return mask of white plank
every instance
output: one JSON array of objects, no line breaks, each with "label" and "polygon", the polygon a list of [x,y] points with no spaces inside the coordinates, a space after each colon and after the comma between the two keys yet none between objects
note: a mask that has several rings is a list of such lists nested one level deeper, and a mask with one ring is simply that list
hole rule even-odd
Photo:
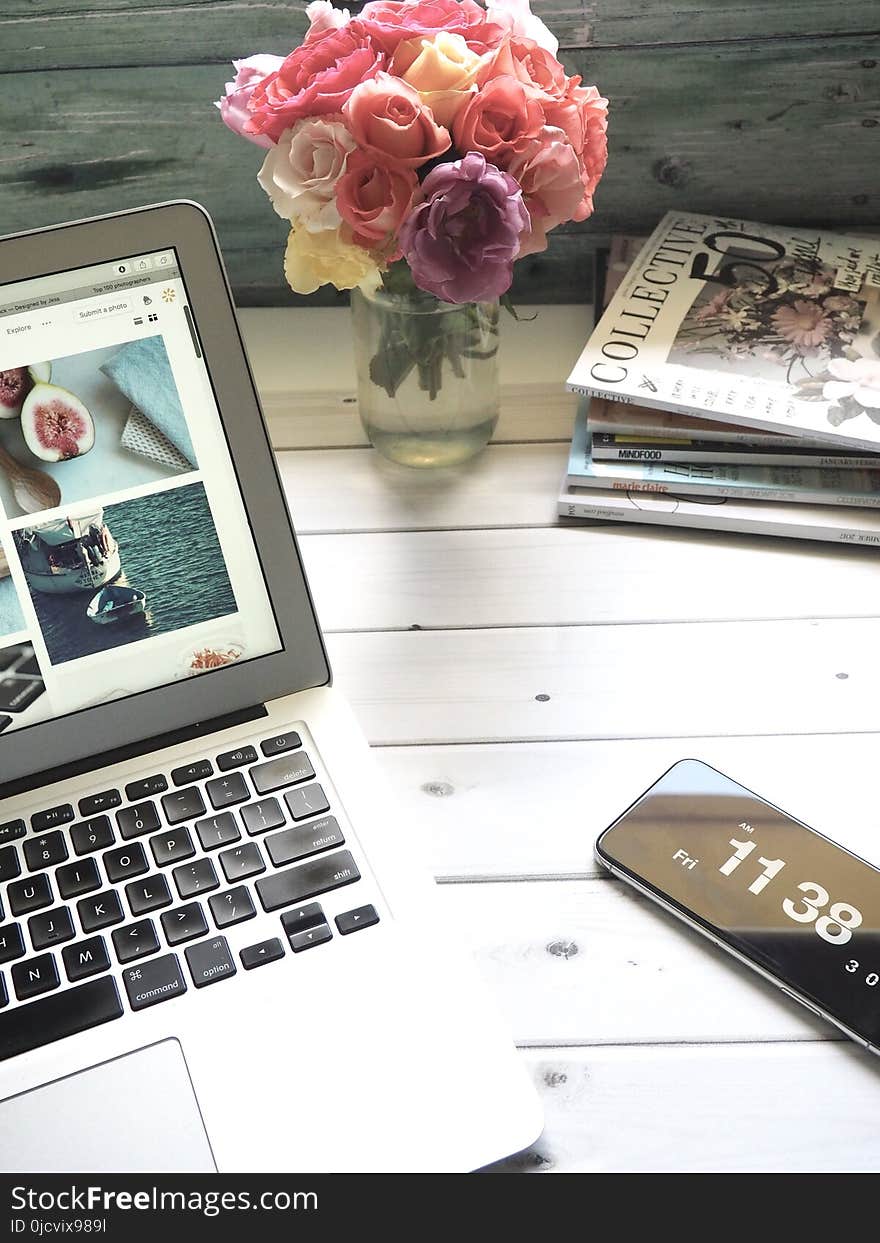
[{"label": "white plank", "polygon": [[[274,444],[277,449],[363,445],[367,443],[358,415],[350,315],[347,308],[256,308],[240,312],[247,347]],[[502,314],[499,363],[501,382],[501,414],[494,441],[569,440],[576,400],[564,390],[564,382],[582,348],[592,322],[591,306],[523,307],[520,312],[525,318],[518,322]]]},{"label": "white plank", "polygon": [[778,618],[880,616],[880,576],[876,549],[816,544],[809,549],[793,548],[785,541],[748,538],[729,541],[705,535],[618,528],[612,528],[409,532],[304,537],[302,544],[307,571],[325,631],[424,628]]},{"label": "white plank", "polygon": [[876,1058],[852,1045],[782,1044],[694,1048],[615,1048],[529,1051],[523,1054],[545,1105],[546,1124],[543,1136],[530,1150],[490,1168],[497,1171],[567,1172],[866,1172],[880,1169],[880,1135],[876,1124],[880,1105],[880,1075]]},{"label": "white plank", "polygon": [[614,880],[440,885],[441,912],[470,948],[520,1046],[687,1043],[843,1039],[835,1027],[814,1017],[766,981],[641,896]]},{"label": "white plank", "polygon": [[454,742],[850,732],[876,730],[880,690],[876,620],[845,620],[639,625],[336,634],[327,640],[337,683],[354,704],[367,737],[374,743]]},{"label": "white plank", "polygon": [[337,449],[279,453],[278,457],[281,474],[297,533],[546,526],[557,525],[556,501],[567,458],[567,444],[556,443],[529,445],[495,445],[462,466],[429,471],[416,470],[388,461],[370,449]]},{"label": "white plank", "polygon": [[760,737],[377,748],[375,754],[389,781],[407,831],[422,834],[434,875],[443,880],[494,878],[589,877],[600,875],[592,854],[594,838],[673,763],[684,756],[696,756],[724,772],[802,821],[880,866],[880,812],[877,807],[875,770],[880,746],[879,734]]}]

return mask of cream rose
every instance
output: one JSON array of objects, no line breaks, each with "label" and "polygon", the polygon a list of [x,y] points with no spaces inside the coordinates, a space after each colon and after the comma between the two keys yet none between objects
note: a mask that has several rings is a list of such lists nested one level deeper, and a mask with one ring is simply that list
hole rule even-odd
[{"label": "cream rose", "polygon": [[330,283],[340,290],[351,289],[365,283],[373,282],[379,270],[378,262],[369,251],[348,240],[341,229],[312,232],[301,223],[291,228],[286,249],[284,267],[286,279],[294,293],[311,294],[321,286]]},{"label": "cream rose", "polygon": [[344,123],[323,118],[314,118],[300,121],[282,134],[277,145],[269,151],[258,176],[259,183],[270,198],[277,214],[285,219],[303,221],[310,230],[336,229],[342,221],[335,204],[335,185],[344,171],[348,154],[355,149],[355,141]]},{"label": "cream rose", "polygon": [[430,108],[437,122],[448,128],[467,98],[476,88],[474,84],[477,74],[489,56],[480,56],[469,48],[464,38],[458,34],[442,31],[433,37],[408,40],[400,43],[392,61],[391,72],[418,90],[424,104]]}]

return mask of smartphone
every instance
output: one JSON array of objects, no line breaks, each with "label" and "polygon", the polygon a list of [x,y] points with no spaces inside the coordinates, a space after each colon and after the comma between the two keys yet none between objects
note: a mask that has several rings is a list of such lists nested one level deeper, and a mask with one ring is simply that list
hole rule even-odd
[{"label": "smartphone", "polygon": [[615,876],[628,883],[764,976],[815,1014],[826,1019],[873,1052],[880,1052],[880,871],[717,770],[697,760],[685,759],[675,764],[598,837],[595,849],[598,862]]}]

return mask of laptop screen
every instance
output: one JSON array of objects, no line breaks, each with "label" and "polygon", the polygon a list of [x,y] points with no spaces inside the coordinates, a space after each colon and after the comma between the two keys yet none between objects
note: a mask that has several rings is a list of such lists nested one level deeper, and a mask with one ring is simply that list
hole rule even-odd
[{"label": "laptop screen", "polygon": [[170,249],[0,286],[0,735],[87,708],[282,650],[281,639],[175,251]]}]

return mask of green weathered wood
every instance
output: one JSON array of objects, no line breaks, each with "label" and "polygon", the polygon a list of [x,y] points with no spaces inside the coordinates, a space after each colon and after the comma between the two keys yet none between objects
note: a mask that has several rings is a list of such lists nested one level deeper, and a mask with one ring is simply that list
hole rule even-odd
[{"label": "green weathered wood", "polygon": [[[283,55],[299,42],[305,29],[304,4],[283,0],[191,0],[176,5],[169,0],[53,0],[36,5],[29,0],[4,0],[0,17],[0,72],[36,71],[45,69],[206,63],[229,60],[260,50]],[[641,46],[814,35],[837,35],[877,30],[880,24],[877,0],[852,0],[832,5],[825,0],[788,0],[784,4],[758,0],[580,0],[536,0],[533,7],[555,31],[564,48]]]},{"label": "green weathered wood", "polygon": [[[720,48],[599,49],[567,55],[568,67],[588,71],[612,100],[611,157],[592,219],[553,238],[550,252],[519,264],[517,295],[528,300],[584,297],[589,250],[613,231],[648,231],[664,211],[678,207],[794,223],[876,225],[880,212],[880,180],[877,158],[880,115],[880,40],[837,38],[832,40],[736,43]],[[281,265],[286,226],[272,211],[255,180],[262,152],[225,130],[211,104],[223,80],[221,65],[21,75],[0,75],[0,232],[9,232],[168,198],[189,197],[204,202],[215,218],[238,296],[246,305],[288,301]]]}]

